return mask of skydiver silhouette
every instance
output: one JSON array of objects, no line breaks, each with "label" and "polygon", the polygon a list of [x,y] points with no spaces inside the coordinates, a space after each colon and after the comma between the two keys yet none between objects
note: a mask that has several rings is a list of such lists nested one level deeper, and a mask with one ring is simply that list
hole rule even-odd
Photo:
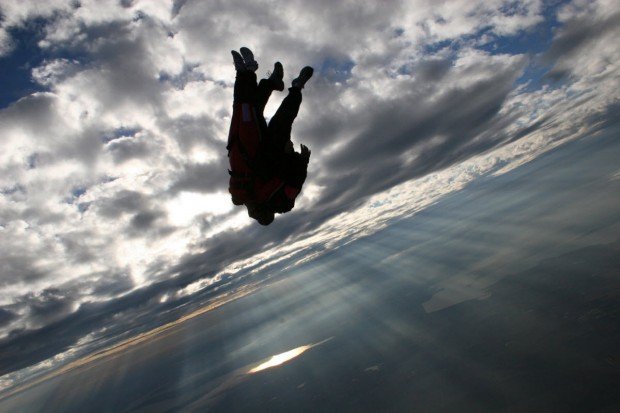
[{"label": "skydiver silhouette", "polygon": [[298,113],[302,99],[302,90],[314,72],[311,66],[304,67],[297,78],[293,80],[289,92],[270,121],[266,122],[263,111],[273,90],[283,91],[283,65],[276,61],[272,74],[257,84],[256,72],[258,65],[251,50],[244,46],[239,51],[231,51],[236,71],[234,91],[233,112],[227,146],[230,165],[230,182],[229,189],[234,205],[246,205],[250,217],[256,220],[262,225],[269,225],[274,219],[275,213],[285,213],[292,209],[306,179],[310,151],[305,145],[301,145],[301,152],[295,152],[291,139],[292,124]]}]

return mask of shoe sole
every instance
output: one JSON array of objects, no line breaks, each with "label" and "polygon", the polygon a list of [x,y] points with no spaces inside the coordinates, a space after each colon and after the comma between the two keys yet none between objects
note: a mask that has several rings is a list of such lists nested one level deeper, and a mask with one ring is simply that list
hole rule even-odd
[{"label": "shoe sole", "polygon": [[253,53],[250,49],[246,47],[241,47],[240,50],[242,56],[247,66],[251,66],[252,64],[256,64],[257,67],[258,65],[259,64],[255,61]]}]

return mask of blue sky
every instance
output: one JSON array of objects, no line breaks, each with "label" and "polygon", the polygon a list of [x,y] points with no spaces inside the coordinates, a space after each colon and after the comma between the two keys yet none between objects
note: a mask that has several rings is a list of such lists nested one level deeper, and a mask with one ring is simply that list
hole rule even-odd
[{"label": "blue sky", "polygon": [[[0,349],[22,349],[0,361],[3,387],[137,332],[166,322],[185,306],[198,306],[221,289],[241,286],[255,274],[276,268],[295,268],[347,242],[373,234],[394,221],[421,212],[440,199],[490,175],[502,175],[568,141],[585,137],[617,122],[620,51],[615,41],[620,31],[618,6],[612,1],[451,1],[443,3],[393,0],[388,7],[370,2],[339,3],[291,1],[273,7],[257,2],[101,2],[0,2],[0,83],[0,138],[6,150],[0,155]],[[229,126],[234,72],[229,50],[252,47],[259,63],[258,75],[265,76],[277,59],[284,64],[286,84],[308,63],[318,69],[304,91],[304,100],[293,130],[293,143],[308,145],[312,151],[308,179],[295,208],[264,229],[251,221],[244,210],[233,206],[228,195],[225,144]],[[284,94],[274,94],[265,112],[272,115]],[[41,344],[61,337],[58,346],[42,349]]]}]

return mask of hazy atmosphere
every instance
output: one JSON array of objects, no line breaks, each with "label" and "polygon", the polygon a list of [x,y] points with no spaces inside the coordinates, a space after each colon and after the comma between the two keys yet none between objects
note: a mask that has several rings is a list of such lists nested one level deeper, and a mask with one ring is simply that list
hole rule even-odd
[{"label": "hazy atmosphere", "polygon": [[[0,0],[0,293],[0,411],[111,411],[457,411],[555,410],[611,411],[620,405],[611,383],[620,381],[619,329],[620,245],[620,4],[614,0],[370,1],[20,1]],[[283,63],[286,88],[306,64],[315,67],[291,135],[296,148],[303,143],[312,150],[307,179],[293,211],[278,216],[268,228],[259,225],[230,200],[226,144],[231,120],[235,70],[230,51],[250,46],[259,64],[258,77],[268,76],[276,60]],[[281,352],[292,359],[280,369],[262,364]],[[264,115],[271,117],[286,93],[274,92]]]}]

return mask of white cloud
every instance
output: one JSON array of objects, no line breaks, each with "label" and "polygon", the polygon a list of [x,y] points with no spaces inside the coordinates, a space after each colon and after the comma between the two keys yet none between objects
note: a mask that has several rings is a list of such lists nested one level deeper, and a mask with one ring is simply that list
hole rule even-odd
[{"label": "white cloud", "polygon": [[[313,151],[307,184],[294,212],[278,218],[271,232],[260,232],[270,246],[259,254],[241,257],[223,250],[210,265],[230,264],[221,272],[229,275],[251,264],[263,269],[278,262],[293,266],[329,249],[382,228],[393,219],[414,213],[487,172],[503,173],[562,142],[585,134],[591,118],[617,102],[618,78],[618,6],[614,1],[572,2],[560,9],[559,18],[565,25],[555,35],[580,36],[582,43],[556,46],[546,58],[559,74],[570,74],[561,84],[532,89],[514,82],[533,60],[523,55],[495,54],[477,49],[476,44],[534,29],[544,18],[541,1],[470,1],[310,2],[186,2],[176,16],[168,2],[136,1],[126,9],[117,2],[90,1],[75,9],[69,2],[1,1],[0,57],[8,55],[14,44],[8,31],[38,17],[49,19],[39,44],[47,58],[32,69],[32,80],[46,89],[26,96],[0,112],[0,191],[0,305],[15,305],[24,296],[47,297],[42,292],[58,286],[76,291],[65,299],[71,303],[109,299],[160,280],[185,257],[218,249],[221,238],[243,241],[245,232],[256,231],[243,208],[233,207],[226,192],[226,147],[234,74],[229,51],[246,44],[254,49],[263,75],[276,60],[283,61],[287,84],[305,64],[315,65],[316,73],[304,91],[304,102],[294,128],[293,141],[307,143]],[[98,292],[78,284],[80,279],[115,279],[129,280],[123,289]],[[34,324],[25,310],[3,332]],[[185,292],[197,292],[212,282],[203,278],[183,287]],[[266,112],[272,115],[283,95],[275,93]],[[62,311],[74,311],[76,306],[69,303]],[[503,147],[517,135],[522,139]]]},{"label": "white cloud", "polygon": [[178,195],[169,201],[166,206],[171,222],[175,225],[189,225],[197,215],[208,213],[215,214],[223,214],[232,210],[232,206],[229,195],[224,193],[216,194],[205,194],[190,192],[182,192]]}]

